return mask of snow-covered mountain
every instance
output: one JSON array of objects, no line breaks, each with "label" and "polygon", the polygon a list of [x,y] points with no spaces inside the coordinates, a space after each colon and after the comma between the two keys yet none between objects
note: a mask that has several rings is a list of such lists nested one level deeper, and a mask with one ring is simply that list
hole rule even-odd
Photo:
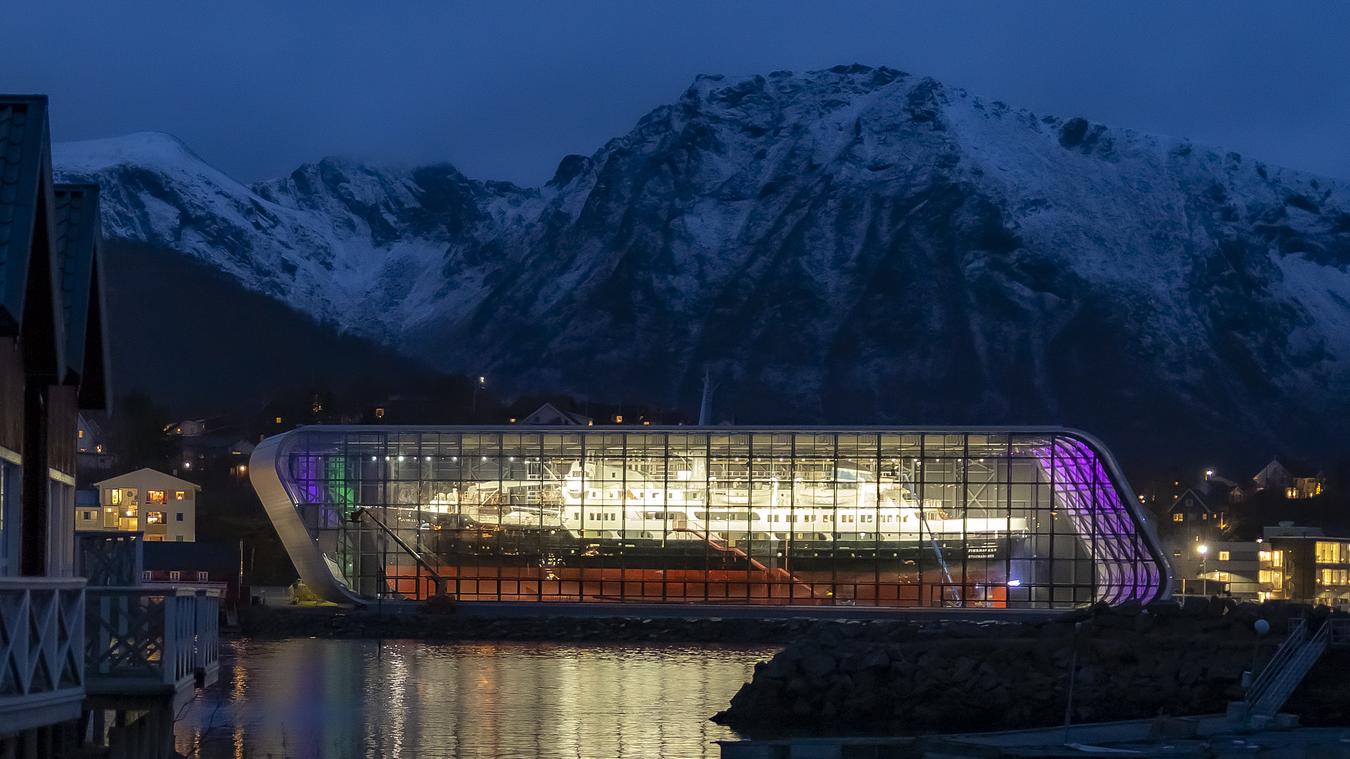
[{"label": "snow-covered mountain", "polygon": [[720,378],[719,409],[744,421],[1072,423],[1137,440],[1158,439],[1184,447],[1233,444],[1311,446],[1335,440],[1350,380],[1350,190],[1342,183],[1264,165],[1233,153],[1088,122],[1039,116],[894,70],[854,66],[743,78],[701,77],[674,103],[657,109],[590,157],[564,157],[553,180],[537,190],[470,179],[445,164],[401,171],[330,159],[303,166],[283,179],[246,187],[205,164],[175,139],[158,133],[55,146],[58,172],[103,183],[108,233],[185,252],[342,329],[372,336],[447,369],[491,376],[498,387],[693,406],[705,364]]}]

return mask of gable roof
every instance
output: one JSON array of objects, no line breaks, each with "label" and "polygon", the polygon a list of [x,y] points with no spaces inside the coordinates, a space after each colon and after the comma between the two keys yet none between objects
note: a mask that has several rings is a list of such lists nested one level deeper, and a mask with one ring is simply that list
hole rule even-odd
[{"label": "gable roof", "polygon": [[550,402],[546,402],[520,421],[521,425],[553,425],[588,426],[592,424],[591,418],[578,413],[560,410]]},{"label": "gable roof", "polygon": [[110,395],[105,362],[108,354],[102,281],[100,220],[98,186],[93,184],[56,184],[54,188],[55,210],[55,245],[61,294],[62,314],[66,330],[65,356],[67,365],[66,382],[80,384],[81,408],[107,409]]},{"label": "gable roof", "polygon": [[50,373],[60,379],[65,373],[63,325],[59,305],[58,269],[53,246],[53,203],[47,100],[45,96],[0,96],[0,335],[18,335],[22,331],[30,337],[24,344],[25,360],[31,373]]},{"label": "gable roof", "polygon": [[35,231],[34,226],[43,166],[42,159],[46,128],[46,99],[40,96],[0,97],[0,327],[13,335],[21,321],[30,252]]},{"label": "gable roof", "polygon": [[1195,488],[1188,488],[1169,509],[1167,513],[1174,513],[1180,509],[1184,508],[1186,504],[1196,503],[1206,512],[1211,514],[1215,513],[1214,509],[1209,506],[1207,498],[1205,494]]},{"label": "gable roof", "polygon": [[147,467],[142,468],[94,483],[94,487],[116,487],[146,474],[151,474],[163,479],[177,483],[184,489],[189,488],[200,490],[200,486],[196,484],[157,470]]}]

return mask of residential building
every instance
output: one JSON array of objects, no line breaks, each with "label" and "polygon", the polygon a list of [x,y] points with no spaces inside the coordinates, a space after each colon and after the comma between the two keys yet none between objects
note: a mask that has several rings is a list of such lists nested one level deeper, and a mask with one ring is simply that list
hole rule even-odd
[{"label": "residential building", "polygon": [[90,413],[80,413],[77,420],[76,447],[77,470],[81,477],[82,487],[90,474],[106,474],[115,464],[103,423],[99,417]]},{"label": "residential building", "polygon": [[[1224,481],[1211,477],[1175,496],[1173,502],[1163,514],[1159,529],[1159,537],[1176,571],[1177,591],[1183,594],[1213,591],[1212,578],[1206,579],[1201,575],[1214,568],[1210,566],[1213,555],[1212,547],[1228,540],[1227,508],[1228,491]],[[1197,583],[1205,583],[1198,591]],[[1254,581],[1255,572],[1254,567],[1251,572]]]},{"label": "residential building", "polygon": [[79,411],[108,409],[105,321],[97,188],[89,185],[58,185],[52,181],[47,99],[42,96],[0,96],[0,626],[4,631],[0,657],[0,756],[46,757],[79,741],[81,708],[85,695],[85,670],[79,658],[84,650],[85,580],[75,577],[73,522]]},{"label": "residential building", "polygon": [[574,412],[560,410],[551,403],[547,402],[520,420],[518,424],[533,426],[547,425],[562,426],[593,426],[593,421],[590,417]]},{"label": "residential building", "polygon": [[1227,490],[1221,487],[1217,487],[1212,483],[1207,482],[1184,491],[1168,509],[1164,521],[1166,531],[1179,531],[1191,536],[1193,542],[1200,542],[1217,540],[1226,528]]},{"label": "residential building", "polygon": [[192,472],[217,471],[226,467],[231,474],[240,477],[247,474],[247,461],[255,444],[239,437],[237,433],[200,431],[190,435],[176,436],[177,452],[173,473],[191,476]]},{"label": "residential building", "polygon": [[1261,600],[1287,600],[1332,606],[1344,609],[1350,608],[1350,535],[1327,536],[1321,528],[1295,526],[1286,523],[1279,526],[1265,528],[1260,554]]},{"label": "residential building", "polygon": [[1172,555],[1172,562],[1177,580],[1177,593],[1181,595],[1228,595],[1240,600],[1256,600],[1260,593],[1259,574],[1261,545],[1254,541],[1215,541],[1195,543]]},{"label": "residential building", "polygon": [[1252,478],[1254,490],[1270,490],[1282,493],[1285,498],[1292,500],[1306,499],[1318,496],[1324,492],[1326,481],[1325,475],[1319,470],[1302,464],[1294,463],[1275,457]]},{"label": "residential building", "polygon": [[201,435],[205,433],[207,429],[207,424],[205,419],[188,419],[171,423],[165,426],[164,430],[167,435],[178,437],[193,437]]},{"label": "residential building", "polygon": [[223,609],[230,610],[236,608],[239,596],[240,563],[238,549],[231,546],[214,543],[147,542],[143,550],[142,582],[149,585],[159,584],[214,589],[220,593]]},{"label": "residential building", "polygon": [[143,468],[96,483],[99,493],[99,511],[80,509],[76,519],[80,531],[142,532],[146,542],[195,542],[196,503],[199,485],[150,468]]}]

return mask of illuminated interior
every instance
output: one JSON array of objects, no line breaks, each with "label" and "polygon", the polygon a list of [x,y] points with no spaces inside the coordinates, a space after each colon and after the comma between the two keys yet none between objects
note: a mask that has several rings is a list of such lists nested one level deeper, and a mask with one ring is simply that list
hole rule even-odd
[{"label": "illuminated interior", "polygon": [[1153,600],[1167,593],[1169,570],[1142,508],[1105,449],[1085,434],[1063,430],[1009,431],[840,428],[572,428],[370,427],[307,427],[268,439],[255,451],[248,470],[270,516],[307,585],[334,601],[427,597],[442,592],[462,600],[703,603],[1042,608]]}]

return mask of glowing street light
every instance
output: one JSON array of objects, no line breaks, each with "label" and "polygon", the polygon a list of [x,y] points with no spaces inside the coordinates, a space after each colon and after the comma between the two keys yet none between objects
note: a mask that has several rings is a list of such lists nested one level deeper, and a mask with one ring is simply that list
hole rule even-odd
[{"label": "glowing street light", "polygon": [[1201,544],[1197,547],[1197,551],[1199,555],[1204,556],[1208,553],[1208,548],[1207,544]]},{"label": "glowing street light", "polygon": [[478,393],[485,388],[486,377],[481,374],[478,378],[478,383],[475,385],[472,397],[472,406],[471,410],[473,414],[476,414],[477,408],[477,401]]}]

